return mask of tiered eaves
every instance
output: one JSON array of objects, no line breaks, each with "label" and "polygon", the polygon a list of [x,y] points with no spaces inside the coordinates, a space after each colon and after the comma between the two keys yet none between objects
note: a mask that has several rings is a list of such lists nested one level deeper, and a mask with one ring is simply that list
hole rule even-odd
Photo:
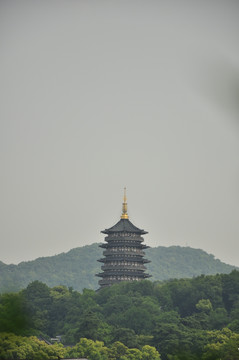
[{"label": "tiered eaves", "polygon": [[123,211],[120,221],[112,227],[101,232],[107,235],[105,238],[106,243],[99,245],[106,250],[103,252],[104,258],[97,261],[104,263],[101,268],[103,272],[95,275],[102,278],[99,282],[100,288],[108,286],[121,281],[138,281],[150,277],[150,275],[145,273],[146,267],[143,265],[151,261],[144,259],[144,249],[148,248],[148,246],[142,244],[144,240],[142,236],[143,234],[147,234],[147,232],[138,228],[129,221],[127,211],[126,195],[124,196]]}]

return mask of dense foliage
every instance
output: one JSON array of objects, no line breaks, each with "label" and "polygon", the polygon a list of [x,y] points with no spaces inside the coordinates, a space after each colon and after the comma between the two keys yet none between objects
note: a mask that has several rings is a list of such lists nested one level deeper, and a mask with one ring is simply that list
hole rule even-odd
[{"label": "dense foliage", "polygon": [[142,347],[142,350],[136,349],[130,349],[120,342],[116,342],[109,347],[104,346],[104,343],[99,341],[95,341],[85,338],[81,338],[79,342],[73,347],[66,347],[64,348],[62,344],[56,344],[50,345],[34,336],[28,337],[24,337],[9,333],[0,333],[0,360],[29,360],[27,359],[35,360],[44,360],[66,358],[87,358],[91,360],[161,360],[160,356],[156,349],[147,345]]},{"label": "dense foliage", "polygon": [[[28,285],[27,288],[17,293],[4,294],[0,296],[0,337],[1,359],[48,359],[60,357],[86,357],[90,360],[151,360],[155,359],[170,360],[239,360],[239,272],[235,270],[229,274],[202,276],[191,279],[177,279],[165,282],[152,282],[148,281],[120,283],[97,292],[87,289],[80,293],[64,286],[49,288],[46,284],[36,281]],[[49,339],[61,334],[63,345],[73,345],[68,348],[63,348],[61,344],[47,345],[38,339],[43,338]]]},{"label": "dense foliage", "polygon": [[[61,284],[75,289],[81,291],[85,288],[94,289],[98,289],[98,279],[94,275],[100,271],[100,263],[96,260],[102,257],[102,250],[97,243],[92,245],[74,249],[69,252],[50,257],[39,258],[33,261],[23,262],[18,265],[7,265],[0,262],[0,293],[12,291],[18,291],[24,288],[31,282],[37,280],[42,281],[51,287]],[[235,267],[223,263],[219,260],[199,249],[194,249],[187,247],[171,246],[173,247],[159,247],[146,250],[146,257],[152,262],[147,265],[148,271],[152,276],[152,280],[167,280],[173,278],[188,278],[204,274],[230,273]]]},{"label": "dense foliage", "polygon": [[64,357],[65,353],[63,345],[59,344],[54,344],[50,346],[44,342],[33,336],[29,337],[18,336],[12,333],[0,333],[0,359],[19,359],[23,360],[27,359],[36,360],[42,360],[55,359]]}]

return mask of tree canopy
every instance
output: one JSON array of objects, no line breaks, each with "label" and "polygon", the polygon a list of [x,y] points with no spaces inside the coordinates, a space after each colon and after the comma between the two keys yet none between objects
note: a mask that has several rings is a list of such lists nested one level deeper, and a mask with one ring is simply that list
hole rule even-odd
[{"label": "tree canopy", "polygon": [[[60,285],[51,288],[39,281],[32,282],[23,290],[17,293],[9,293],[0,295],[0,317],[1,347],[0,359],[7,359],[38,359],[34,351],[42,354],[40,359],[48,359],[60,357],[85,357],[91,360],[120,360],[130,359],[135,360],[160,359],[164,360],[239,359],[239,272],[235,270],[229,274],[203,275],[190,279],[177,279],[161,282],[152,282],[147,280],[138,282],[123,282],[101,290],[97,292],[85,288],[81,293],[73,289]],[[61,342],[67,347],[63,348],[61,344],[48,345],[40,340],[55,338],[57,334],[61,336]]]}]

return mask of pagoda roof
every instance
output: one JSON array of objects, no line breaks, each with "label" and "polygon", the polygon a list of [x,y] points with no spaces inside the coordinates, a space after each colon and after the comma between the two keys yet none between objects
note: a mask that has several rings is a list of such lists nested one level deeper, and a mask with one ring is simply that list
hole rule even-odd
[{"label": "pagoda roof", "polygon": [[121,218],[115,225],[110,228],[101,231],[102,233],[107,234],[118,232],[125,232],[143,234],[147,234],[147,232],[142,229],[137,228],[133,223],[128,220],[130,219],[123,219]]}]

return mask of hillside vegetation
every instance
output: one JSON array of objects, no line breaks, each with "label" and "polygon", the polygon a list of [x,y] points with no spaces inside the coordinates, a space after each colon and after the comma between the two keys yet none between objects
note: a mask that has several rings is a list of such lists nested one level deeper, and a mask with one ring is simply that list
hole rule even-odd
[{"label": "hillside vegetation", "polygon": [[[61,284],[79,291],[81,291],[85,288],[94,289],[98,288],[98,278],[94,275],[100,271],[101,264],[96,260],[102,257],[103,250],[96,243],[91,245],[73,249],[68,252],[53,256],[39,258],[33,261],[22,262],[18,265],[6,265],[0,261],[0,293],[14,291],[18,291],[24,288],[31,282],[37,280],[42,281],[51,287]],[[161,247],[151,248],[146,250],[146,257],[152,262],[147,265],[148,272],[152,275],[152,280],[166,280],[174,278],[189,278],[203,274],[207,275],[211,275],[219,273],[230,273],[235,267],[223,263],[200,249],[193,249],[189,247],[181,247],[177,246],[165,247]]]},{"label": "hillside vegetation", "polygon": [[[42,282],[36,281],[28,285],[26,289],[19,292],[0,295],[0,358],[4,360],[23,359],[40,360],[62,358],[77,358],[81,357],[93,360],[239,360],[239,272],[235,270],[228,274],[222,274],[196,277],[192,279],[178,279],[162,282],[152,282],[147,280],[138,282],[123,282],[101,290],[97,292],[86,289],[81,293],[63,286],[49,287]],[[61,341],[66,347],[60,344],[49,345],[39,340],[44,338],[49,340],[61,334]]]}]

